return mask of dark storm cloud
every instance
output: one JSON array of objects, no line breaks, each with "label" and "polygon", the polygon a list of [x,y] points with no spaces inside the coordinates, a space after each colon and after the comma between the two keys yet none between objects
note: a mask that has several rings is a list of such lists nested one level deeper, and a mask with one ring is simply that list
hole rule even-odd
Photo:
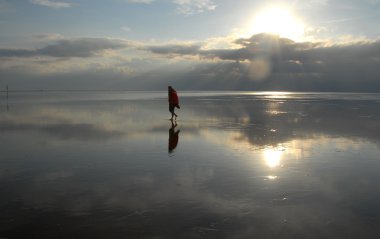
[{"label": "dark storm cloud", "polygon": [[127,47],[128,43],[125,41],[112,39],[100,38],[78,38],[80,39],[62,40],[55,43],[42,48],[35,49],[31,50],[27,49],[0,49],[0,57],[27,57],[40,56],[63,57],[90,57],[105,50],[112,50],[121,49]]}]

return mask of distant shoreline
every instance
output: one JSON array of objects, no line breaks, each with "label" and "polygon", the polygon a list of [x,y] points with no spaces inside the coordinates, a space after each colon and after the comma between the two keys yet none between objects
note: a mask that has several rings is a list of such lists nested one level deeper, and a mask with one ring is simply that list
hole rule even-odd
[{"label": "distant shoreline", "polygon": [[[206,92],[213,93],[248,93],[267,94],[271,94],[275,93],[280,94],[317,94],[315,93],[322,94],[380,94],[380,92],[364,92],[356,91],[358,92],[344,91],[294,91],[264,90],[257,91],[253,90],[248,90],[244,91],[240,90],[179,90],[179,92],[198,93],[203,93],[201,92],[208,93]],[[139,92],[153,92],[151,93],[160,92],[166,92],[166,90],[109,90],[23,90],[18,89],[16,90],[0,90],[0,93],[19,93],[26,92],[24,93],[33,92],[124,92],[128,93],[128,92],[132,93]]]}]

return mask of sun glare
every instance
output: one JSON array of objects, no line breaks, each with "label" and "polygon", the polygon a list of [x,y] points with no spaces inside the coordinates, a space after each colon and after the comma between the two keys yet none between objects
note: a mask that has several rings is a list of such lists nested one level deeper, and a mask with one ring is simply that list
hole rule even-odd
[{"label": "sun glare", "polygon": [[296,17],[288,10],[285,8],[274,7],[276,8],[270,8],[258,13],[252,20],[249,24],[249,28],[248,33],[250,35],[261,33],[270,33],[279,35],[281,37],[288,38],[297,41],[301,40],[304,35],[304,31],[305,27],[301,20]]},{"label": "sun glare", "polygon": [[264,159],[267,166],[271,168],[274,168],[280,165],[281,160],[283,151],[275,148],[268,148],[264,150]]}]

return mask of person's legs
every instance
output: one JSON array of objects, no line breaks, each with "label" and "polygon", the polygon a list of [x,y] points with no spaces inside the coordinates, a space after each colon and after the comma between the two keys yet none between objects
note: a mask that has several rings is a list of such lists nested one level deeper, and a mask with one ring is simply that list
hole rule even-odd
[{"label": "person's legs", "polygon": [[175,106],[170,104],[169,107],[169,111],[170,111],[172,115],[171,118],[172,121],[174,115],[175,116],[177,117],[177,116],[174,112]]}]

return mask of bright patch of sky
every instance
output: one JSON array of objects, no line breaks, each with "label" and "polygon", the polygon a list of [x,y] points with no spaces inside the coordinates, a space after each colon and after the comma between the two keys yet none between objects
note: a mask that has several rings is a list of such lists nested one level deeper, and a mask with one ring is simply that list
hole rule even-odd
[{"label": "bright patch of sky", "polygon": [[[52,79],[56,68],[66,73],[79,72],[84,75],[89,72],[93,74],[94,69],[105,72],[123,79],[132,75],[136,76],[144,71],[177,63],[183,66],[195,65],[204,61],[224,63],[206,71],[226,69],[226,62],[236,62],[240,64],[251,64],[251,69],[267,69],[261,78],[276,77],[279,70],[296,77],[311,73],[313,77],[336,76],[336,69],[350,68],[339,66],[333,71],[324,67],[323,62],[330,62],[333,51],[347,57],[353,55],[355,50],[360,49],[363,60],[351,64],[361,65],[360,71],[369,72],[365,67],[374,66],[379,63],[380,56],[373,54],[378,52],[380,31],[380,0],[312,0],[308,1],[260,0],[109,0],[0,0],[0,73],[10,78],[19,76],[23,71],[26,76],[34,75],[38,76],[41,72],[41,58],[50,65],[49,73]],[[267,48],[276,40],[283,50]],[[265,62],[276,57],[283,57],[283,64],[276,66],[279,61]],[[379,75],[375,66],[374,71],[367,79],[375,79]],[[196,73],[205,77],[205,69],[197,68]],[[207,77],[216,76],[217,72],[207,72]],[[281,37],[262,35],[260,33],[269,33]],[[257,59],[265,52],[265,59]],[[336,44],[347,48],[335,48]],[[242,68],[232,70],[242,72]]]},{"label": "bright patch of sky", "polygon": [[218,1],[212,0],[112,0],[108,1],[92,0],[30,0],[26,1],[16,0],[0,0],[0,21],[2,28],[2,36],[1,43],[13,42],[18,37],[26,37],[37,34],[52,33],[70,36],[120,37],[145,41],[150,40],[165,41],[173,39],[184,40],[204,40],[208,38],[226,36],[242,29],[255,15],[269,7],[284,6],[303,23],[306,29],[306,33],[316,38],[333,38],[350,35],[360,37],[377,38],[380,34],[380,29],[377,24],[380,20],[380,2],[376,0],[354,1],[332,0],[292,1],[244,1],[240,0],[232,1],[222,0]]}]

